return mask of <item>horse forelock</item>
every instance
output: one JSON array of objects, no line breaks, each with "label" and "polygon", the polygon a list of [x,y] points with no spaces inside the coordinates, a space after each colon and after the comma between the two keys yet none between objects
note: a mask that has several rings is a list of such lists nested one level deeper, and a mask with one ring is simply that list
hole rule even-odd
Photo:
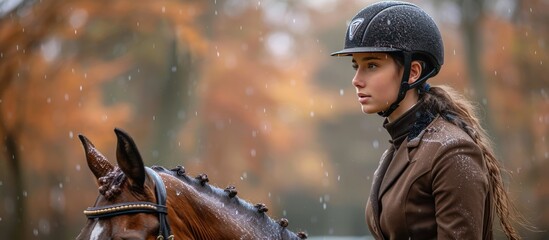
[{"label": "horse forelock", "polygon": [[122,191],[122,185],[126,179],[125,175],[119,167],[115,167],[114,169],[109,172],[104,176],[98,179],[99,186],[98,190],[108,201],[115,199]]}]

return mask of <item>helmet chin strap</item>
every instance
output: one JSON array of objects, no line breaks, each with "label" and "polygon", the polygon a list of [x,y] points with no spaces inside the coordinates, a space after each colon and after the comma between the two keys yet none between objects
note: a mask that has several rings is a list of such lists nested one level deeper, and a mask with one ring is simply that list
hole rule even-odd
[{"label": "helmet chin strap", "polygon": [[396,101],[391,104],[387,110],[378,112],[379,115],[383,117],[387,117],[395,110],[399,107],[399,103],[403,100],[406,94],[406,93],[410,88],[410,86],[408,82],[410,73],[411,66],[411,62],[412,54],[409,52],[403,52],[404,58],[404,70],[399,90]]},{"label": "helmet chin strap", "polygon": [[411,52],[403,51],[404,59],[404,70],[397,98],[389,107],[387,110],[378,112],[379,115],[383,117],[387,117],[399,107],[399,103],[404,99],[408,90],[413,89],[419,86],[425,82],[429,78],[434,75],[438,72],[438,68],[433,68],[430,72],[414,82],[415,83],[409,84],[408,82],[411,70],[412,54]]}]

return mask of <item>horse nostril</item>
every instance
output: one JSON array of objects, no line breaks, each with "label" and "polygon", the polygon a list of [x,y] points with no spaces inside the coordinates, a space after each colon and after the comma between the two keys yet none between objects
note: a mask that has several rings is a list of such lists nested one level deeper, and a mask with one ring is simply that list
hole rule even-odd
[{"label": "horse nostril", "polygon": [[195,178],[199,180],[201,185],[203,186],[208,182],[209,182],[208,176],[207,175],[203,173],[204,174],[200,174]]},{"label": "horse nostril", "polygon": [[253,206],[258,210],[259,213],[263,213],[268,211],[268,209],[265,204],[261,203],[258,203]]},{"label": "horse nostril", "polygon": [[286,228],[289,224],[288,220],[285,218],[281,218],[278,222],[281,227]]},{"label": "horse nostril", "polygon": [[230,198],[234,198],[237,194],[237,191],[235,187],[233,186],[229,186],[223,191],[227,192],[227,193]]},{"label": "horse nostril", "polygon": [[302,232],[298,232],[300,233],[297,233],[297,236],[301,239],[307,239],[307,237],[308,237],[306,233]]}]

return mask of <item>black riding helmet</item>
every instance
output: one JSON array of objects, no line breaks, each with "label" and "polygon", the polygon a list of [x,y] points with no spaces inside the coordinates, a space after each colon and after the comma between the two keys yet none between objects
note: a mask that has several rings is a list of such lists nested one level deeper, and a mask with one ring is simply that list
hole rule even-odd
[{"label": "black riding helmet", "polygon": [[[408,90],[422,86],[428,78],[436,75],[443,64],[444,58],[444,52],[442,38],[437,26],[431,17],[425,12],[414,4],[404,2],[392,1],[385,1],[370,5],[357,13],[352,19],[347,30],[345,37],[345,46],[343,50],[330,54],[333,56],[350,56],[354,53],[373,52],[378,52],[397,53],[402,55],[404,60],[404,71],[397,99],[388,109],[379,113],[382,116],[387,117],[397,108]],[[408,84],[409,73],[412,60],[421,60],[427,64],[423,68],[424,72],[419,79],[412,84]]]}]

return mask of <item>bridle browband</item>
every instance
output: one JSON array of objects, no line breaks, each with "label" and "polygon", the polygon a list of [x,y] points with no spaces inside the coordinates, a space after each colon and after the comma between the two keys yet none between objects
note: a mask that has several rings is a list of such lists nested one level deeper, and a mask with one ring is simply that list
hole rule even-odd
[{"label": "bridle browband", "polygon": [[159,217],[159,233],[156,239],[159,240],[174,240],[174,236],[171,233],[170,227],[167,218],[167,208],[166,203],[167,195],[165,186],[160,176],[155,171],[148,167],[145,167],[148,174],[153,180],[155,184],[156,191],[155,191],[157,203],[145,202],[130,202],[97,207],[90,207],[84,210],[84,214],[90,219],[96,219],[107,218],[120,215],[139,213],[158,213]]}]

